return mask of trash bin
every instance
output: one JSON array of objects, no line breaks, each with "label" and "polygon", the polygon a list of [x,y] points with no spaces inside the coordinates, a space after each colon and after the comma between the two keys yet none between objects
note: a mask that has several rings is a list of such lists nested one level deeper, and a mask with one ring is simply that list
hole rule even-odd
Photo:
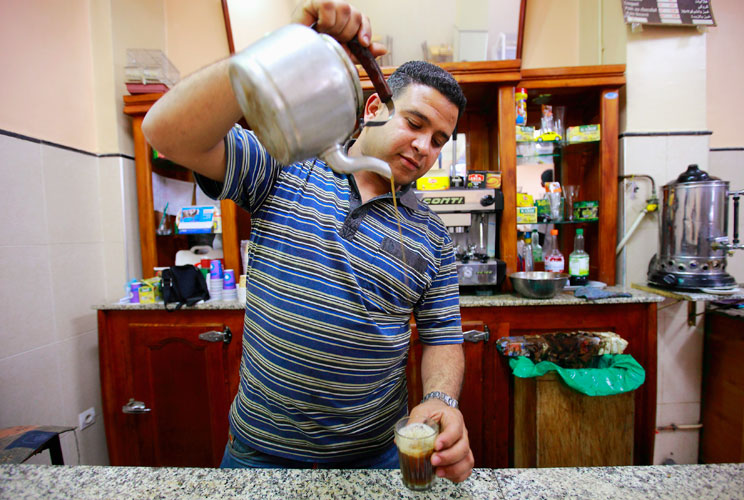
[{"label": "trash bin", "polygon": [[514,358],[509,361],[514,374],[514,467],[615,466],[633,464],[634,423],[635,410],[633,390],[640,386],[645,378],[643,368],[629,355],[607,355],[598,359],[597,368],[565,369],[549,362],[533,363],[527,358]]}]

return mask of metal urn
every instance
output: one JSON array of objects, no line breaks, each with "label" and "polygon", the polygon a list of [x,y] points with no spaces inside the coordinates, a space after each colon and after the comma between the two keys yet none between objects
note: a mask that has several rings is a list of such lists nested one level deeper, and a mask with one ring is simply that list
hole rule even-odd
[{"label": "metal urn", "polygon": [[[730,288],[736,286],[736,280],[726,272],[726,256],[731,250],[744,248],[739,242],[738,231],[738,212],[739,198],[744,191],[729,191],[729,183],[711,176],[693,164],[675,180],[663,186],[663,199],[660,225],[658,254],[653,257],[649,265],[648,281],[652,284],[667,288],[690,290]],[[728,240],[728,197],[733,197],[734,208],[733,241]]]}]

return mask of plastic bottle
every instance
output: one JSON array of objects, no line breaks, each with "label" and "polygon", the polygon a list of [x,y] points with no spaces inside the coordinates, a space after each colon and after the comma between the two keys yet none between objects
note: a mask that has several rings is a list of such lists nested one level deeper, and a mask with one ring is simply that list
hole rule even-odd
[{"label": "plastic bottle", "polygon": [[525,237],[524,242],[523,252],[524,258],[524,272],[530,272],[534,270],[533,255],[533,248],[529,234]]},{"label": "plastic bottle", "polygon": [[551,253],[545,257],[545,271],[561,273],[565,271],[565,262],[563,254],[559,251],[557,240],[558,230],[554,228],[551,232]]},{"label": "plastic bottle", "polygon": [[531,235],[532,249],[533,259],[534,263],[543,262],[543,249],[539,242],[539,235],[537,230],[533,228]]},{"label": "plastic bottle", "polygon": [[584,249],[585,242],[583,233],[583,229],[577,229],[574,241],[574,249],[569,258],[569,268],[570,282],[571,286],[583,286],[588,282],[589,266],[589,256]]},{"label": "plastic bottle", "polygon": [[523,234],[521,231],[518,231],[517,240],[517,255],[518,259],[517,266],[517,271],[519,272],[524,271],[524,242],[522,238]]}]

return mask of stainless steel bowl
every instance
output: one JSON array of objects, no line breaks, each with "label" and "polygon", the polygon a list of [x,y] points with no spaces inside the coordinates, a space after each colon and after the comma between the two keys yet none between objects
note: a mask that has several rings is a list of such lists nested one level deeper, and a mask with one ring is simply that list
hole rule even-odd
[{"label": "stainless steel bowl", "polygon": [[564,273],[534,271],[532,272],[519,272],[513,273],[509,276],[514,287],[519,294],[528,298],[542,299],[551,298],[561,291],[568,284],[569,275]]}]

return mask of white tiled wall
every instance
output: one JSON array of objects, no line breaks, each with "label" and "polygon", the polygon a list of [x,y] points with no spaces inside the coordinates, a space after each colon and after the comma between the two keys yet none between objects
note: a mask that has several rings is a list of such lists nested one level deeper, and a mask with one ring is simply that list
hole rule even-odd
[{"label": "white tiled wall", "polygon": [[[687,303],[676,303],[672,300],[667,300],[659,305],[657,329],[658,356],[657,375],[657,426],[695,424],[699,422],[700,413],[702,370],[702,317],[698,318],[696,326],[687,326]],[[623,175],[644,174],[652,176],[656,184],[657,196],[661,199],[663,185],[675,179],[692,163],[708,171],[709,135],[669,135],[635,136],[631,135],[621,138],[621,163]],[[648,263],[658,249],[658,241],[660,213],[646,215],[618,258],[618,281],[628,286],[634,283],[646,283]],[[678,463],[697,463],[699,433],[695,429],[671,432],[660,432],[656,437],[654,463],[659,464],[668,458]],[[641,212],[652,192],[651,184],[644,178],[635,179],[637,190],[633,199],[633,181],[621,182],[620,205],[620,239],[630,227]],[[698,310],[703,311],[703,304],[698,304]]]},{"label": "white tiled wall", "polygon": [[[78,425],[78,413],[92,406],[99,416],[95,425],[77,433],[81,464],[108,464],[101,408],[96,317],[93,305],[117,300],[123,293],[123,284],[139,272],[139,258],[133,161],[118,157],[104,158],[0,134],[0,176],[3,180],[0,197],[0,275],[0,428],[18,425]],[[78,464],[78,452],[73,433],[62,435],[63,455],[67,464]],[[38,463],[49,463],[48,452],[32,459]]]}]

